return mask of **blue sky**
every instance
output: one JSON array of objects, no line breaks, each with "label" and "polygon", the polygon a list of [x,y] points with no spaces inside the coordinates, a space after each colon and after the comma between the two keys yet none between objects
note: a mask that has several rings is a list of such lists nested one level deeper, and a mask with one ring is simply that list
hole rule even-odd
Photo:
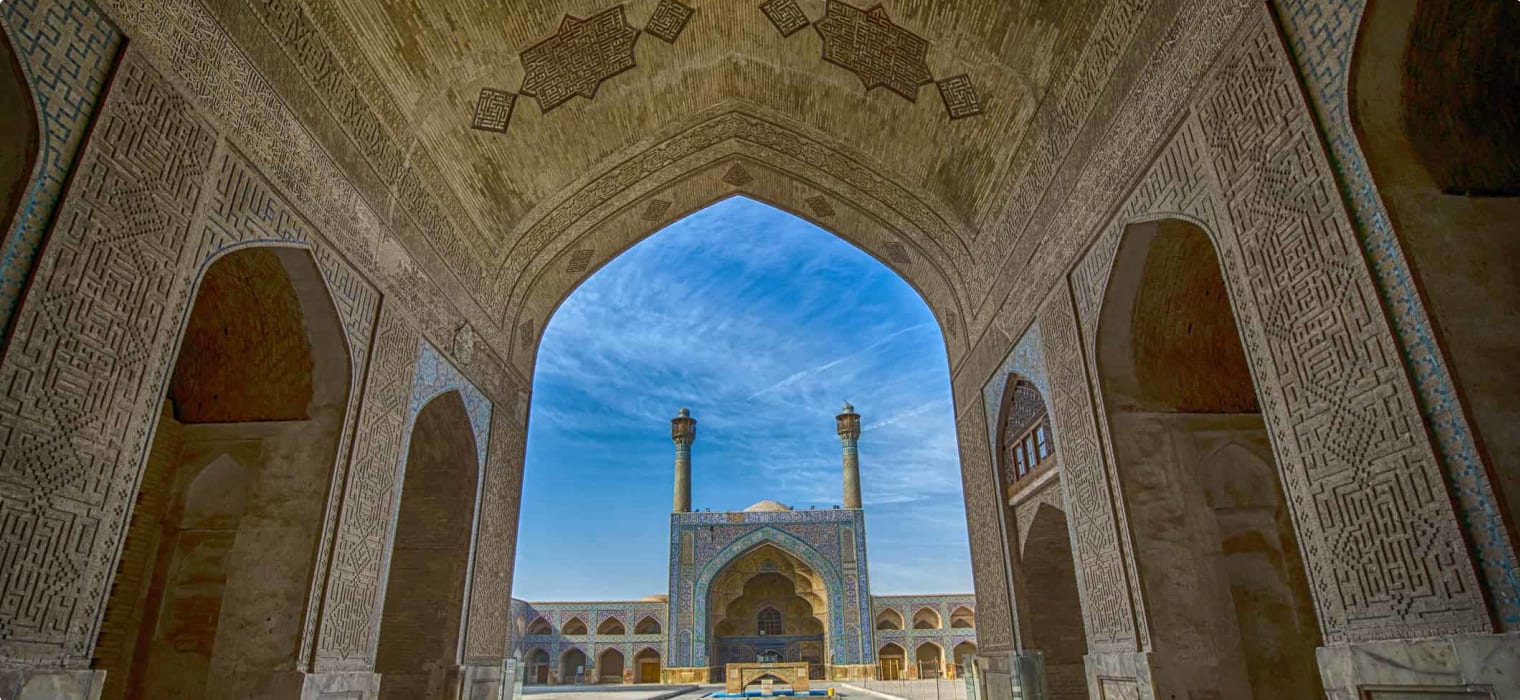
[{"label": "blue sky", "polygon": [[699,421],[692,469],[693,509],[738,510],[766,497],[800,508],[841,503],[840,450],[833,417],[847,398],[862,416],[861,463],[872,591],[879,594],[972,591],[969,557],[947,362],[941,334],[929,309],[905,281],[869,255],[804,220],[749,199],[731,198],[691,215],[635,246],[592,276],[562,305],[544,332],[533,392],[514,596],[529,600],[635,599],[665,591],[673,453],[668,421],[685,405]]}]

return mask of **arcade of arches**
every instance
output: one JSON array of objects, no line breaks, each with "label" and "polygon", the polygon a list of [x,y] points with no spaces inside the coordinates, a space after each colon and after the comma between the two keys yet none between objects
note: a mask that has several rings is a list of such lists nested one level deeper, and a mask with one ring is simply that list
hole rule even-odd
[{"label": "arcade of arches", "polygon": [[[386,4],[367,0],[10,0],[0,5],[0,327],[0,697],[498,697],[517,675],[613,669],[625,680],[706,655],[651,647],[516,657],[510,603],[527,414],[540,333],[561,301],[598,267],[676,218],[737,195],[801,215],[867,251],[911,282],[938,317],[949,357],[976,589],[976,665],[988,698],[1012,698],[1019,669],[1041,662],[1058,698],[1515,697],[1519,652],[1520,378],[1511,361],[1520,345],[1520,140],[1520,3],[1447,0],[1073,0],[1069,2],[780,0]],[[730,612],[810,636],[829,602],[800,567],[735,585],[710,609],[720,655]],[[907,641],[849,652],[860,660],[958,665],[971,649]],[[909,608],[852,621],[854,639],[957,625],[949,607],[930,620]]]}]

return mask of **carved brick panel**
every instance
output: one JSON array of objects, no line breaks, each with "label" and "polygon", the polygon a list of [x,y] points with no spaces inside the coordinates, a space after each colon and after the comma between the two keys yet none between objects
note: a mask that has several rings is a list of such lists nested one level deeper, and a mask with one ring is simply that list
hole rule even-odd
[{"label": "carved brick panel", "polygon": [[640,32],[627,24],[623,6],[619,5],[585,19],[567,15],[556,34],[523,51],[520,58],[524,69],[524,80],[520,91],[537,99],[543,112],[547,112],[577,96],[592,99],[602,81],[635,67],[634,47]]},{"label": "carved brick panel", "polygon": [[1056,453],[1060,456],[1061,488],[1073,533],[1073,551],[1089,649],[1094,652],[1138,651],[1138,636],[1143,636],[1143,629],[1137,629],[1136,609],[1132,600],[1134,566],[1115,511],[1116,498],[1111,485],[1116,483],[1102,448],[1088,387],[1088,376],[1071,303],[1064,290],[1057,291],[1040,310],[1038,317],[1049,380],[1045,391],[1050,410]]},{"label": "carved brick panel", "polygon": [[984,434],[987,427],[979,409],[965,410],[958,423],[964,495],[968,517],[968,532],[977,604],[977,628],[978,648],[989,652],[1011,651],[1015,645],[1012,599],[1005,570],[1006,553],[1000,525],[999,491],[993,471],[990,452],[977,436]]},{"label": "carved brick panel", "polygon": [[418,336],[389,302],[381,307],[350,462],[343,488],[344,501],[339,520],[315,654],[315,671],[361,671],[372,667],[374,647],[378,640],[377,625],[381,607],[381,581],[397,486],[397,476],[418,354]]},{"label": "carved brick panel", "polygon": [[762,12],[784,39],[808,26],[810,22],[805,12],[797,5],[796,0],[767,0],[759,6]]},{"label": "carved brick panel", "polygon": [[214,130],[136,51],[127,51],[38,265],[36,283],[20,308],[15,338],[0,366],[7,390],[0,408],[0,516],[8,536],[0,541],[0,598],[15,609],[0,610],[0,656],[76,668],[87,665],[136,488],[199,274],[220,254],[249,243],[272,242],[308,248],[319,267],[339,313],[355,365],[362,367],[379,294],[254,172],[238,153],[220,143]]},{"label": "carved brick panel", "polygon": [[1484,631],[1490,627],[1473,566],[1401,360],[1311,118],[1270,18],[1260,11],[1240,31],[1197,98],[1192,113],[1073,276],[1087,343],[1096,343],[1096,322],[1104,285],[1126,223],[1156,214],[1182,212],[1205,226],[1214,237],[1259,393],[1327,644]]},{"label": "carved brick panel", "polygon": [[128,54],[53,232],[35,271],[37,282],[17,313],[15,340],[0,364],[0,500],[0,640],[0,654],[7,658],[46,659],[76,667],[86,666],[141,464],[151,434],[180,321],[186,308],[186,258],[194,252],[193,220],[215,144],[214,132],[154,71]]},{"label": "carved brick panel", "polygon": [[661,0],[646,24],[645,31],[655,37],[669,43],[674,43],[686,27],[689,21],[695,13],[695,9],[676,0]]},{"label": "carved brick panel", "polygon": [[466,662],[495,662],[507,656],[510,633],[510,605],[525,453],[525,432],[510,411],[497,410],[493,414],[479,529],[476,536],[475,556],[466,641]]},{"label": "carved brick panel", "polygon": [[927,64],[928,41],[892,22],[885,9],[879,4],[863,11],[838,0],[828,0],[825,17],[814,26],[823,40],[823,59],[856,73],[868,90],[883,86],[911,101],[916,101],[920,87],[934,81]]}]

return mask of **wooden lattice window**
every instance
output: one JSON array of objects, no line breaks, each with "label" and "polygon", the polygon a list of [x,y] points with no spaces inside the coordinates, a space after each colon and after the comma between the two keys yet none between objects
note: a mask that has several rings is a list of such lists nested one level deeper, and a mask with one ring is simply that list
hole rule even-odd
[{"label": "wooden lattice window", "polygon": [[763,609],[759,612],[757,621],[758,631],[759,635],[779,635],[784,633],[782,617],[780,612],[773,608],[768,607]]},{"label": "wooden lattice window", "polygon": [[1048,412],[1038,389],[1031,383],[1021,378],[1014,378],[1005,392],[1002,415],[1003,419],[999,432],[999,458],[1006,485],[1010,486],[1053,460],[1055,450]]}]

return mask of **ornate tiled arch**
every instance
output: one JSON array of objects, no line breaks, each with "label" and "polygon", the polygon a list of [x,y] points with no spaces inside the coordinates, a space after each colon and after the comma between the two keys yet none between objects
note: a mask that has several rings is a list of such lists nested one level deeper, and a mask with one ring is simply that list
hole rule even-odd
[{"label": "ornate tiled arch", "polygon": [[823,578],[828,593],[830,650],[836,663],[843,663],[843,645],[847,642],[845,633],[843,581],[839,571],[829,560],[800,538],[783,530],[767,526],[755,530],[734,540],[722,549],[704,565],[696,577],[694,589],[694,623],[691,627],[694,647],[692,665],[705,666],[708,662],[707,638],[708,616],[707,609],[708,597],[713,580],[728,564],[749,551],[763,545],[772,545],[802,560]]},{"label": "ornate tiled arch", "polygon": [[426,340],[419,340],[418,358],[413,380],[413,390],[408,406],[406,435],[404,439],[401,454],[404,461],[411,441],[411,428],[422,408],[433,399],[449,391],[458,391],[469,415],[479,466],[483,471],[485,466],[493,406],[490,400],[471,382],[465,377]]}]

